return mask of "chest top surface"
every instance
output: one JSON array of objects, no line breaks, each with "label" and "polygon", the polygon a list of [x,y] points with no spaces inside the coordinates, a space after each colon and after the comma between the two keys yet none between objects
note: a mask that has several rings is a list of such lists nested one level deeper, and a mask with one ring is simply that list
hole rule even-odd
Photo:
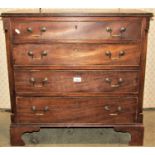
[{"label": "chest top surface", "polygon": [[32,9],[26,10],[28,9],[20,10],[20,9],[18,10],[9,12],[5,12],[0,15],[3,17],[37,17],[35,16],[39,17],[62,16],[75,16],[80,17],[84,16],[105,17],[112,17],[117,16],[124,17],[137,16],[144,17],[142,16],[152,17],[153,15],[152,13],[143,11],[142,10],[124,9]]}]

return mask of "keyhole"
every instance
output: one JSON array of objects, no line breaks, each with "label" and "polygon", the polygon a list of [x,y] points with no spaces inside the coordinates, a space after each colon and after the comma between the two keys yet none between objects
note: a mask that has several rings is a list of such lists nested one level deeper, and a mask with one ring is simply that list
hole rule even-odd
[{"label": "keyhole", "polygon": [[79,26],[75,25],[75,29],[79,28],[77,27]]}]

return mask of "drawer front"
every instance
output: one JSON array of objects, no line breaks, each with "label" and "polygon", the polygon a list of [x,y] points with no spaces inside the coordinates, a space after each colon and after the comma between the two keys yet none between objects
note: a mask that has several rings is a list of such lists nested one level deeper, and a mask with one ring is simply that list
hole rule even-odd
[{"label": "drawer front", "polygon": [[78,65],[109,65],[138,66],[140,61],[140,46],[136,44],[53,44],[49,45],[45,44],[38,45],[36,44],[25,44],[23,45],[18,45],[14,46],[13,50],[13,54],[14,64],[17,65],[24,65],[22,66],[31,65],[65,65],[69,66]]},{"label": "drawer front", "polygon": [[47,97],[47,98],[43,97],[35,98],[37,97],[27,98],[18,97],[16,100],[17,112],[16,118],[16,122],[29,123],[101,123],[105,124],[109,123],[116,124],[122,124],[134,123],[136,120],[136,116],[137,98],[126,97],[118,98],[120,97],[111,98],[105,97],[95,98],[91,97],[77,98],[73,97],[73,98],[62,98],[57,97],[51,98]]},{"label": "drawer front", "polygon": [[40,93],[38,92],[46,93],[50,92],[51,93],[66,93],[71,92],[80,93],[78,92],[85,93],[83,92],[90,93],[108,92],[111,93],[125,93],[130,92],[137,93],[139,85],[138,71],[100,71],[102,70],[94,71],[83,71],[85,70],[80,71],[76,70],[64,71],[55,71],[51,70],[45,71],[41,70],[43,71],[15,71],[15,84],[16,92],[20,93],[25,92],[29,93],[33,92]]},{"label": "drawer front", "polygon": [[55,40],[137,40],[141,38],[141,20],[136,19],[130,20],[132,21],[126,20],[125,21],[122,17],[122,20],[115,19],[111,20],[99,21],[87,22],[89,21],[75,22],[76,21],[68,22],[60,22],[62,21],[57,22],[43,21],[45,22],[37,21],[30,21],[26,20],[22,21],[15,21],[13,24],[13,42],[29,41],[46,40],[50,41]]}]

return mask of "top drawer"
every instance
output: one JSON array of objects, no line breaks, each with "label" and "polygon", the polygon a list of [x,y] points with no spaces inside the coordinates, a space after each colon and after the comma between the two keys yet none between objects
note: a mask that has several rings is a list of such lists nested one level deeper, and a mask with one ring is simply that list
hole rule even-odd
[{"label": "top drawer", "polygon": [[114,19],[109,20],[95,21],[76,21],[76,16],[74,21],[36,21],[19,19],[14,21],[12,30],[13,32],[13,39],[14,43],[27,42],[44,41],[42,42],[49,41],[65,41],[63,42],[70,41],[74,42],[79,41],[86,41],[84,42],[91,41],[99,42],[108,41],[135,41],[140,39],[141,37],[141,20],[137,19],[129,20],[124,20],[123,18],[118,20],[114,18]]}]

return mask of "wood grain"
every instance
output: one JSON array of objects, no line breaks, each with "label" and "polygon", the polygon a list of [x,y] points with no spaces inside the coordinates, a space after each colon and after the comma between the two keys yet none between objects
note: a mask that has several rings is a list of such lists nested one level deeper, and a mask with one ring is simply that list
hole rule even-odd
[{"label": "wood grain", "polygon": [[[100,22],[97,21],[93,22],[73,22],[75,21],[69,22],[47,22],[31,21],[27,20],[16,22],[13,25],[12,34],[13,32],[13,42],[15,43],[19,43],[23,41],[31,42],[35,41],[54,40],[102,40],[139,40],[141,37],[141,20],[125,21],[123,19],[118,22],[116,21],[118,20],[113,19],[112,21]],[[105,30],[109,26],[112,30],[111,34]],[[125,27],[126,31],[122,33],[121,34],[120,32],[121,27]],[[40,28],[45,27],[47,28],[46,32],[41,32]],[[31,28],[33,32],[28,32],[26,28]],[[113,37],[110,35],[121,35],[121,37]],[[17,30],[20,32],[19,34],[14,31]]]},{"label": "wood grain", "polygon": [[[84,65],[91,66],[105,65],[108,66],[139,66],[140,62],[140,46],[136,44],[82,44],[76,44],[78,43],[72,44],[62,44],[59,43],[55,44],[49,44],[51,45],[45,44],[33,44],[15,45],[13,49],[13,53],[14,65],[17,66],[30,66],[28,65],[37,66],[74,66],[86,66]],[[42,53],[46,51],[47,55],[43,57]],[[29,52],[33,52],[33,56],[29,56]],[[111,54],[110,56],[106,55],[106,52],[110,52]],[[123,56],[120,52],[124,52]]]},{"label": "wood grain", "polygon": [[[38,93],[41,92],[45,93],[48,92],[60,92],[58,93],[69,92],[77,93],[79,92],[84,93],[95,92],[93,93],[102,92],[111,92],[115,93],[132,92],[137,92],[139,87],[139,82],[138,71],[87,71],[83,70],[83,71],[74,70],[66,71],[58,71],[60,70],[55,71],[51,70],[45,71],[38,71],[34,70],[30,71],[24,71],[20,70],[15,72],[15,84],[16,92],[25,92],[29,93],[34,92]],[[82,80],[79,82],[74,82],[74,78],[79,78]],[[43,85],[43,81],[46,77],[49,81]],[[31,77],[35,79],[35,83],[30,82]],[[106,82],[106,78],[110,78],[111,82]],[[121,84],[118,82],[120,78],[123,80]]]},{"label": "wood grain", "polygon": [[[101,123],[105,124],[109,123],[116,124],[122,124],[134,123],[136,120],[136,112],[137,98],[127,97],[121,97],[123,98],[115,97],[111,98],[105,97],[101,97],[95,98],[97,97],[74,98],[76,97],[68,98],[57,97],[48,98],[42,97],[34,98],[36,97],[28,98],[24,98],[20,97],[16,99],[17,101],[17,111],[16,120],[19,124],[19,122],[24,123]],[[33,106],[37,107],[35,111],[32,110],[32,106]],[[109,110],[105,110],[105,106],[109,106]],[[49,107],[47,111],[45,111],[45,107]],[[121,107],[121,111],[118,110],[119,107]]]}]

